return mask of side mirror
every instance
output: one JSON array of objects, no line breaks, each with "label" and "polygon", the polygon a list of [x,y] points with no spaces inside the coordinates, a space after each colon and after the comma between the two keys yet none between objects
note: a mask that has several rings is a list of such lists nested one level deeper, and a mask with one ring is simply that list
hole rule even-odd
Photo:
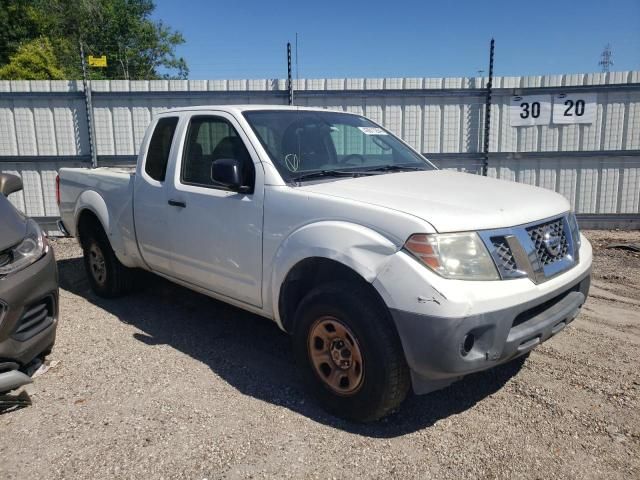
[{"label": "side mirror", "polygon": [[19,191],[23,189],[23,184],[21,178],[15,175],[9,174],[0,174],[0,194],[7,196],[15,192]]},{"label": "side mirror", "polygon": [[248,187],[243,185],[242,167],[241,162],[235,159],[226,158],[222,158],[212,162],[211,171],[211,179],[215,182],[228,188],[231,190],[243,193],[249,191]]}]

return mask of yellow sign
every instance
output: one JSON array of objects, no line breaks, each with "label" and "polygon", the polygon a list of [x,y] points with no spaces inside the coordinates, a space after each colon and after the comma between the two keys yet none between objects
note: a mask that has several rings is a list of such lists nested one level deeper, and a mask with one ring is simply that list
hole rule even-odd
[{"label": "yellow sign", "polygon": [[101,68],[107,67],[107,57],[104,55],[100,57],[95,57],[90,55],[88,58],[88,62],[90,67],[103,67]]}]

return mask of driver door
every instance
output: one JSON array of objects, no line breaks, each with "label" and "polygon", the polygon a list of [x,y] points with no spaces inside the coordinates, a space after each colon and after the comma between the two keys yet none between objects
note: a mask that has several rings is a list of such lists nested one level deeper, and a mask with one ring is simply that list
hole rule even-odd
[{"label": "driver door", "polygon": [[[262,168],[257,156],[240,127],[231,115],[221,112],[215,115],[194,115],[189,120],[181,158],[176,163],[172,184],[168,191],[168,220],[172,249],[172,268],[175,276],[179,279],[219,294],[257,306],[261,307],[263,181]],[[220,158],[233,158],[242,162],[244,183],[251,187],[247,193],[239,193],[217,184],[211,179],[211,163]]]}]

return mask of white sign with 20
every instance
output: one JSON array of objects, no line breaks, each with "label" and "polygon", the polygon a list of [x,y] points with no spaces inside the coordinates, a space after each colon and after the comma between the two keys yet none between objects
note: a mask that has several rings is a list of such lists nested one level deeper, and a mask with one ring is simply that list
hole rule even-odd
[{"label": "white sign with 20", "polygon": [[569,94],[559,94],[554,96],[553,103],[553,123],[557,124],[594,123],[597,109],[596,102],[596,94],[592,93],[586,94],[573,93]]}]

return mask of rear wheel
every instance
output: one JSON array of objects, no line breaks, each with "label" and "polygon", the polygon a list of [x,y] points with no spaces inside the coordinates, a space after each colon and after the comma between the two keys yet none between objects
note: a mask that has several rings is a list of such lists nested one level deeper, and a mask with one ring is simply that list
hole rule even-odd
[{"label": "rear wheel", "polygon": [[389,319],[384,305],[365,287],[346,282],[336,282],[317,287],[302,300],[296,312],[294,335],[294,351],[304,376],[312,391],[326,409],[337,416],[358,421],[373,421],[386,415],[398,407],[406,397],[410,384],[409,371],[398,336]]},{"label": "rear wheel", "polygon": [[135,270],[125,267],[117,258],[103,229],[99,226],[93,226],[84,234],[82,239],[85,269],[92,289],[97,295],[106,298],[112,298],[125,294],[132,289]]}]

